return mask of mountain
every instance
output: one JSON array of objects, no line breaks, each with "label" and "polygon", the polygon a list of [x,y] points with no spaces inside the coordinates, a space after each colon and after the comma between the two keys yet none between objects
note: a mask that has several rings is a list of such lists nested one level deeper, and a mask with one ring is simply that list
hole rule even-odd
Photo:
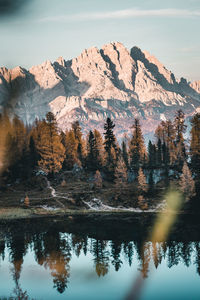
[{"label": "mountain", "polygon": [[105,45],[100,49],[93,47],[83,51],[79,57],[66,61],[61,56],[53,63],[47,61],[40,65],[32,67],[28,70],[18,67],[9,70],[4,67],[0,69],[0,109],[6,108],[11,113],[18,114],[27,124],[32,122],[37,118],[43,118],[50,109],[56,116],[60,128],[64,130],[69,127],[74,120],[79,120],[85,133],[92,128],[103,128],[103,123],[108,116],[112,118],[116,124],[116,133],[120,136],[125,132],[130,132],[134,117],[139,117],[145,133],[151,134],[160,121],[173,117],[175,110],[182,109],[188,117],[200,110],[200,81],[189,84],[185,78],[178,79],[161,63],[153,56],[135,46],[129,51],[119,41]]}]

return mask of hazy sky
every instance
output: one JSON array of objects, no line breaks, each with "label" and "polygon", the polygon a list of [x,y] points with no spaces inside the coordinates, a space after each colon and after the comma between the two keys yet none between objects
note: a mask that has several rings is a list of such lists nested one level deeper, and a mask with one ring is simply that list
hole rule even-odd
[{"label": "hazy sky", "polygon": [[[48,59],[52,61],[56,60],[58,56],[63,56],[66,60],[74,57],[80,54],[83,49],[93,46],[100,47],[105,44],[114,41],[120,41],[128,48],[136,46],[153,54],[169,69],[174,72],[177,77],[183,76],[190,80],[195,80],[200,79],[200,0],[169,0],[165,1],[157,0],[47,0],[6,0],[11,4],[10,7],[3,7],[3,0],[0,0],[0,66],[13,67],[19,65],[28,68],[34,65],[39,64]],[[11,10],[12,3],[16,4]],[[17,10],[16,3],[20,3]]]}]

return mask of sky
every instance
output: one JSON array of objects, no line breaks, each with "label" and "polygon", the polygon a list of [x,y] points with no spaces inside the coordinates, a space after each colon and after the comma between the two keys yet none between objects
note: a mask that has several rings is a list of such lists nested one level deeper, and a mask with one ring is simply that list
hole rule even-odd
[{"label": "sky", "polygon": [[59,56],[63,56],[65,60],[78,56],[83,50],[94,46],[101,47],[105,44],[115,41],[121,42],[129,49],[135,46],[147,51],[154,55],[164,64],[166,68],[172,71],[176,77],[183,77],[191,81],[200,80],[200,0],[169,0],[165,1],[157,0],[68,0],[0,0],[0,66],[5,66],[11,68],[19,65],[28,69],[33,65],[40,64],[47,60],[55,61]]}]

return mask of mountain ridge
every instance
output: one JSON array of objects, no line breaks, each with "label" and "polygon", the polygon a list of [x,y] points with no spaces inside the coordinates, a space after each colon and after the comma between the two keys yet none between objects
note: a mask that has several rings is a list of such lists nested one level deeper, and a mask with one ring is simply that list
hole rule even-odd
[{"label": "mountain ridge", "polygon": [[85,132],[95,127],[100,129],[107,116],[111,117],[116,122],[116,133],[120,136],[125,132],[129,133],[134,117],[140,117],[145,134],[153,131],[160,120],[171,118],[177,109],[182,109],[188,118],[200,109],[200,80],[189,84],[184,78],[178,79],[155,57],[137,47],[132,47],[130,51],[117,41],[105,45],[100,49],[93,47],[85,50],[77,57],[67,61],[61,56],[53,63],[48,60],[40,65],[34,66],[27,70],[21,67],[17,67],[13,69],[0,68],[0,110],[6,109],[10,113],[15,113],[27,123],[33,122],[35,118],[43,118],[50,109],[56,116],[59,127],[63,130],[68,129],[73,121],[79,120]]}]

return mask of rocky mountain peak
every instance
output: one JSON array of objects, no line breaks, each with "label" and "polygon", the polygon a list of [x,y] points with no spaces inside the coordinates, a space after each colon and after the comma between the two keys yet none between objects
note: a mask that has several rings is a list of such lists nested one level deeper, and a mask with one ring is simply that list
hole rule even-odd
[{"label": "rocky mountain peak", "polygon": [[63,57],[62,56],[58,57],[58,59],[56,61],[57,63],[63,67],[65,67],[65,61]]},{"label": "rocky mountain peak", "polygon": [[195,90],[196,92],[200,94],[200,80],[198,81],[194,81],[194,82],[190,84],[191,88]]},{"label": "rocky mountain peak", "polygon": [[103,128],[103,123],[108,116],[115,120],[116,126],[116,131],[120,137],[124,132],[129,132],[134,118],[140,117],[145,132],[150,133],[161,119],[165,119],[173,117],[174,110],[182,108],[188,117],[200,108],[200,81],[190,84],[184,79],[178,80],[156,57],[134,46],[130,51],[122,44],[118,42],[113,42],[105,45],[100,49],[93,47],[85,50],[77,57],[67,61],[63,57],[59,57],[54,63],[47,61],[38,66],[34,66],[28,70],[18,67],[11,70],[0,68],[0,108],[7,107],[11,113],[15,112],[27,123],[34,121],[35,117],[42,118],[50,109],[55,113],[59,126],[64,130],[70,127],[72,122],[78,119],[86,133],[89,128]]}]

